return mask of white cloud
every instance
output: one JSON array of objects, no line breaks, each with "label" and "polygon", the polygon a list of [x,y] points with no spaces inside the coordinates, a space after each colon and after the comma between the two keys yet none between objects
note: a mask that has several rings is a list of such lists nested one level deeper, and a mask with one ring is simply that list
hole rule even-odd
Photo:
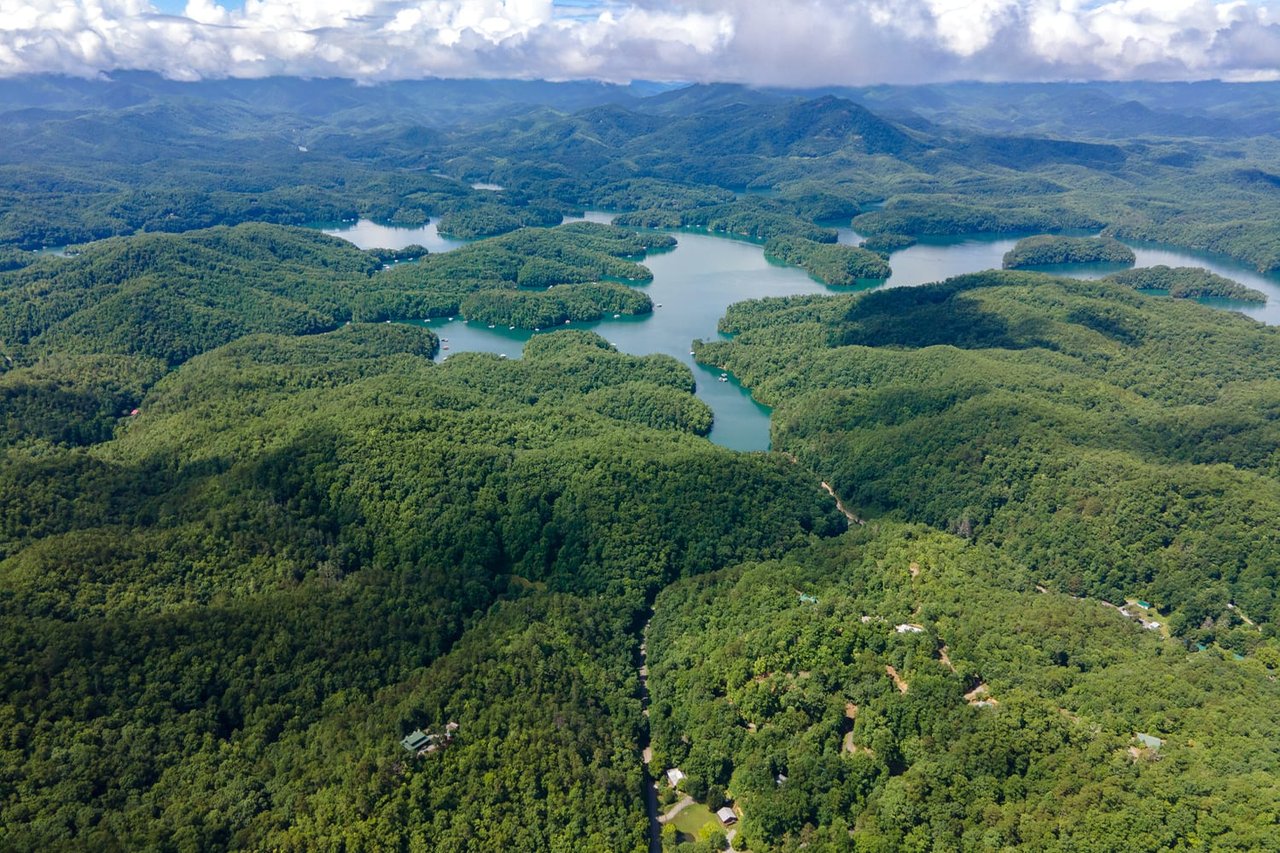
[{"label": "white cloud", "polygon": [[125,68],[154,70],[178,79],[279,74],[352,77],[369,80],[439,76],[719,80],[786,85],[977,79],[1172,78],[1272,79],[1280,75],[1280,0],[848,0],[614,0],[558,6],[550,0],[247,0],[241,9],[228,9],[214,0],[187,0],[181,15],[166,15],[144,0],[0,0],[0,77],[48,71],[84,75]]}]

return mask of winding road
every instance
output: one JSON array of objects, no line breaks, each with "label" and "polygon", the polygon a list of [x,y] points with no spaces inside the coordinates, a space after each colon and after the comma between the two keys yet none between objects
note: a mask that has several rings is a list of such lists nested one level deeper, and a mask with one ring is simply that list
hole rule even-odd
[{"label": "winding road", "polygon": [[837,508],[851,523],[855,523],[859,525],[866,525],[864,521],[851,512],[846,508],[833,488],[828,482],[822,481],[820,486],[825,490],[835,499]]},{"label": "winding road", "polygon": [[647,636],[652,616],[652,609],[641,631],[640,662],[638,670],[639,682],[639,696],[645,721],[640,747],[642,756],[642,776],[649,830],[649,853],[662,853],[661,826],[659,819],[656,784],[649,772],[649,761],[652,756],[648,723],[650,698],[647,683],[648,674],[647,661]]}]

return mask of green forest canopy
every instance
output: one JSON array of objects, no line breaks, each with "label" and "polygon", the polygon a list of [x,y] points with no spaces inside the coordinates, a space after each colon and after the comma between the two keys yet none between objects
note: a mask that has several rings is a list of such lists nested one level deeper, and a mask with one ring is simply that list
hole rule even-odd
[{"label": "green forest canopy", "polygon": [[[1093,284],[1007,271],[896,291],[735,304],[721,325],[734,339],[696,346],[699,361],[733,371],[773,412],[774,454],[734,454],[705,441],[713,418],[679,361],[621,354],[596,335],[564,330],[532,339],[520,361],[462,352],[438,366],[429,330],[378,320],[458,315],[531,325],[646,309],[644,254],[674,246],[672,237],[583,222],[547,228],[589,205],[618,212],[627,227],[689,228],[757,240],[826,281],[883,269],[877,255],[836,245],[836,226],[851,223],[885,252],[927,235],[1090,230],[1226,253],[1266,271],[1280,264],[1274,145],[1265,134],[1231,131],[1267,120],[1243,87],[1213,90],[1211,133],[1194,117],[1138,111],[1142,141],[1118,131],[1133,105],[1101,90],[1076,139],[1037,137],[1059,99],[1012,91],[1014,115],[982,88],[866,93],[951,124],[896,124],[848,100],[701,88],[611,106],[568,99],[551,109],[486,109],[477,97],[405,110],[412,86],[380,105],[370,90],[315,98],[333,82],[270,81],[273,97],[210,109],[198,87],[168,96],[136,74],[122,90],[132,106],[92,105],[99,82],[39,81],[43,109],[12,108],[0,171],[0,710],[0,847],[7,849],[647,849],[640,743],[651,736],[655,773],[678,763],[700,802],[734,801],[743,814],[736,849],[1265,849],[1276,845],[1280,420],[1276,331],[1241,317],[1133,292],[1248,297],[1185,271],[1135,271]],[[366,252],[296,225],[361,217],[485,239],[445,254]],[[400,737],[458,722],[454,745],[427,759],[407,754]],[[637,645],[649,608],[650,717],[640,714]],[[63,259],[20,251],[114,236]],[[850,532],[820,481],[869,523]]]}]

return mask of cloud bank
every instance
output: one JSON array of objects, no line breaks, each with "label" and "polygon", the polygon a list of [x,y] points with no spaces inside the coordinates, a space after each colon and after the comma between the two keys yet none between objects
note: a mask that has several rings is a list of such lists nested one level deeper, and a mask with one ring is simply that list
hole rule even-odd
[{"label": "cloud bank", "polygon": [[248,0],[232,10],[213,0],[188,0],[178,13],[166,13],[148,0],[0,0],[0,77],[44,72],[91,76],[119,69],[151,70],[175,79],[270,76],[347,77],[369,82],[434,76],[562,79],[724,81],[786,86],[955,80],[1189,79],[1280,80],[1280,0],[1094,0],[667,0],[324,0]]}]

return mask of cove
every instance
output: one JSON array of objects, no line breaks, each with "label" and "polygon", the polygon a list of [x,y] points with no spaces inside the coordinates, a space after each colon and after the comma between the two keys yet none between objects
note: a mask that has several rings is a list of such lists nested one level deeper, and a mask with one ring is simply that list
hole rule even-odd
[{"label": "cove", "polygon": [[[922,238],[917,244],[890,255],[891,275],[884,287],[916,286],[967,273],[1001,268],[1003,255],[1024,235],[1013,236],[972,235],[960,237]],[[1280,275],[1260,273],[1228,257],[1155,242],[1121,241],[1134,250],[1136,257],[1135,268],[1163,265],[1173,267],[1201,267],[1267,294],[1267,303],[1255,303],[1216,299],[1197,300],[1204,304],[1238,312],[1270,325],[1280,325]],[[1085,264],[1035,268],[1036,270],[1066,277],[1095,280],[1125,267]],[[839,242],[857,245],[862,237],[849,228],[838,228]]]},{"label": "cove", "polygon": [[439,234],[436,222],[432,221],[421,227],[399,227],[379,224],[370,220],[362,219],[354,223],[320,223],[313,226],[327,234],[345,239],[364,249],[378,248],[389,249],[400,249],[419,244],[432,253],[444,252],[464,245],[467,241],[446,237]]},{"label": "cove", "polygon": [[[709,439],[727,448],[743,451],[769,450],[770,409],[755,402],[733,377],[722,383],[719,369],[695,363],[689,353],[692,340],[721,337],[716,326],[730,304],[743,300],[801,294],[840,293],[858,289],[827,287],[798,269],[767,262],[759,243],[690,231],[673,231],[680,244],[672,251],[650,254],[643,262],[654,274],[653,282],[639,286],[658,306],[651,315],[557,326],[594,331],[624,352],[635,355],[663,353],[691,367],[697,383],[697,396],[712,407],[716,418]],[[882,287],[916,286],[957,275],[1001,267],[1002,255],[1014,246],[1017,236],[927,238],[890,256],[893,275]],[[1213,301],[1214,305],[1242,312],[1268,324],[1280,324],[1280,276],[1263,275],[1225,258],[1160,244],[1131,243],[1139,267],[1156,265],[1204,267],[1268,294],[1266,304]],[[480,351],[519,357],[528,338],[551,331],[492,328],[458,318],[416,321],[441,337],[440,361],[457,352]],[[447,251],[466,242],[440,237],[432,224],[419,228],[396,228],[363,221],[350,226],[325,228],[326,233],[345,238],[363,248],[400,248],[417,242],[434,252]],[[1083,267],[1052,272],[1082,278],[1098,278],[1110,270]],[[839,228],[839,242],[856,244],[862,237],[848,228]],[[591,211],[583,219],[608,223],[613,214]]]}]

